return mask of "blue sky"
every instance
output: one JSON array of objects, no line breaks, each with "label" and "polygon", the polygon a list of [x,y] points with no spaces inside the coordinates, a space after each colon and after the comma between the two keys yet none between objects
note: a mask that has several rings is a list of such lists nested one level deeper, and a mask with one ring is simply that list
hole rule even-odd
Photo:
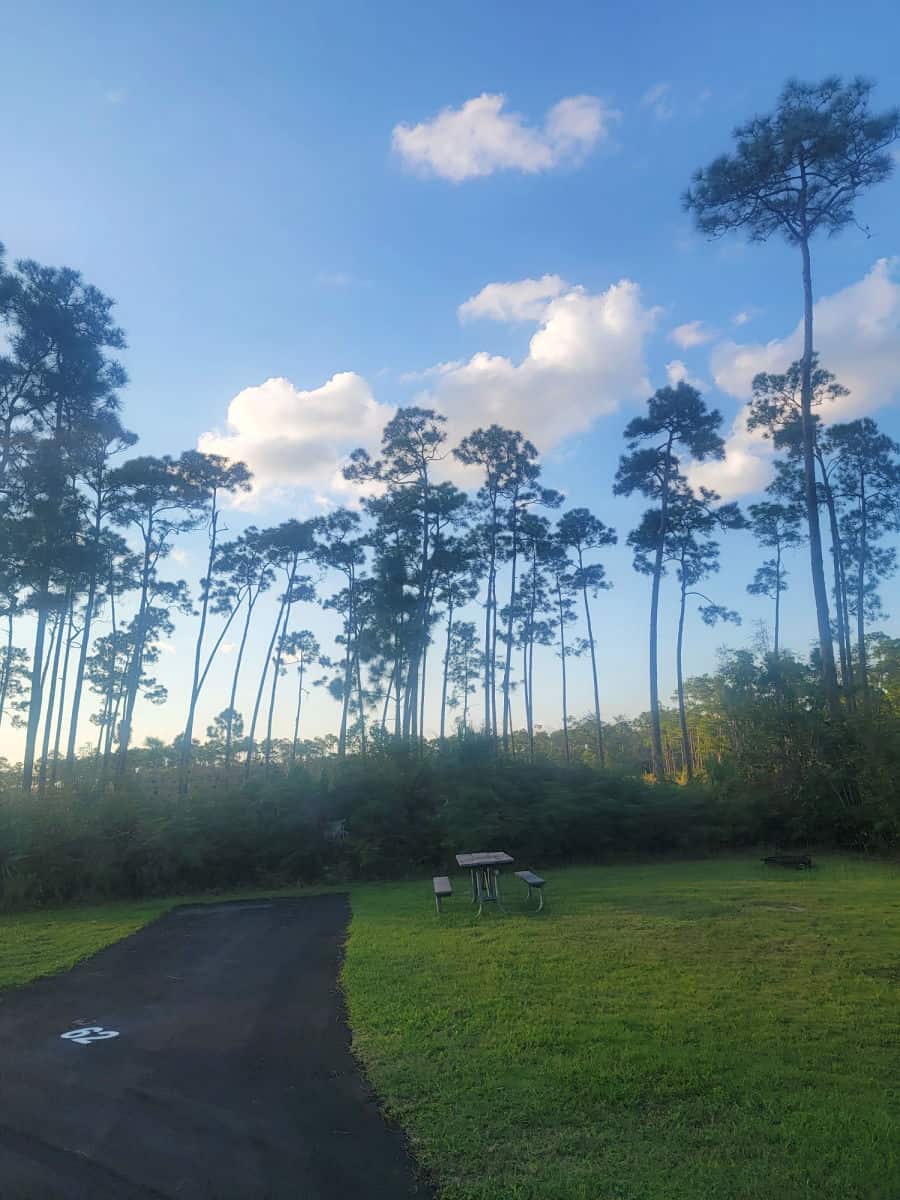
[{"label": "blue sky", "polygon": [[[771,106],[786,77],[862,73],[878,79],[877,105],[900,102],[895,80],[900,17],[893,3],[821,4],[812,12],[780,3],[687,5],[306,3],[60,4],[39,1],[5,9],[0,237],[12,255],[72,265],[113,297],[129,337],[126,417],[145,453],[180,452],[210,430],[239,447],[252,440],[264,471],[252,511],[233,514],[232,529],[314,511],[334,494],[331,477],[362,412],[371,422],[425,391],[460,427],[483,401],[522,425],[545,451],[545,478],[626,534],[639,508],[610,495],[623,427],[639,406],[643,380],[655,389],[674,371],[702,382],[731,430],[750,369],[782,364],[800,313],[799,263],[786,246],[707,245],[692,233],[678,201],[692,169],[726,148],[733,124]],[[853,386],[852,414],[871,412],[898,437],[900,272],[888,261],[900,253],[900,177],[866,197],[859,211],[871,236],[852,231],[815,249],[815,289],[825,299],[822,352]],[[615,589],[598,604],[606,711],[633,712],[645,707],[646,588],[623,545],[607,557]],[[688,669],[707,670],[721,641],[746,645],[766,607],[743,592],[760,554],[740,535],[726,549],[715,595],[745,614],[739,631],[690,630]],[[318,461],[307,477],[278,466],[260,429],[228,427],[228,403],[272,377],[291,381],[281,398],[250,393],[249,409],[282,403],[293,405],[291,435]],[[728,474],[713,478],[747,501],[764,475],[757,448],[736,438]],[[165,654],[161,673],[176,697],[162,710],[143,710],[140,732],[176,732],[184,655]],[[812,634],[803,560],[798,557],[786,615],[786,640],[802,649]],[[341,429],[322,434],[333,393],[316,394],[337,373],[354,373],[331,412]],[[195,538],[181,546],[184,573],[196,578],[203,545]],[[590,703],[586,676],[576,667],[574,712]],[[545,281],[531,291],[481,292],[488,284]],[[559,696],[548,686],[542,719],[555,724]],[[225,703],[213,678],[203,721]],[[320,705],[308,731],[329,728],[333,716]],[[314,609],[297,620],[325,631],[326,619]],[[663,694],[672,682],[671,656],[663,656]],[[458,306],[482,293],[463,320]],[[480,376],[471,362],[492,355]]]}]

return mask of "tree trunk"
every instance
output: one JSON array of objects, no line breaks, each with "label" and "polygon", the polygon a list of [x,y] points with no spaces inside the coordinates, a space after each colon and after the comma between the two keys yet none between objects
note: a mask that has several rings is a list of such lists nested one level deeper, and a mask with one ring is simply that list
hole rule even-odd
[{"label": "tree trunk", "polygon": [[146,616],[151,566],[151,550],[153,530],[152,520],[148,519],[145,540],[141,578],[141,593],[138,614],[135,621],[135,642],[127,674],[124,702],[124,712],[119,734],[119,744],[115,775],[122,777],[125,771],[132,732],[133,713],[141,680],[143,651],[146,638]]},{"label": "tree trunk", "polygon": [[[66,757],[66,769],[70,774],[74,768],[77,742],[77,733],[88,652],[89,652],[91,629],[96,597],[98,566],[95,560],[92,566],[85,607],[80,649],[76,671],[70,717]],[[99,541],[101,520],[100,506],[98,501],[94,530],[94,540],[95,548]]]},{"label": "tree trunk", "polygon": [[562,668],[562,698],[563,732],[566,764],[570,766],[570,755],[567,708],[567,672],[564,612],[562,598],[561,581],[559,576],[556,577],[559,613],[560,653]]},{"label": "tree trunk", "polygon": [[805,235],[801,240],[803,268],[804,318],[804,345],[801,369],[801,426],[805,484],[805,494],[809,531],[810,561],[820,646],[823,684],[830,713],[833,718],[838,718],[840,710],[826,583],[825,579],[815,474],[814,447],[815,430],[812,411],[813,305],[810,258],[808,239]]},{"label": "tree trunk", "polygon": [[202,651],[208,615],[209,599],[211,589],[216,549],[218,520],[219,516],[215,489],[212,494],[212,507],[210,517],[210,542],[206,575],[202,593],[200,620],[195,647],[191,688],[188,712],[182,739],[179,767],[180,775],[178,788],[179,794],[183,795],[187,792],[188,774],[192,753],[192,736],[196,710],[200,689],[200,676]]},{"label": "tree trunk", "polygon": [[274,716],[277,690],[280,677],[283,658],[283,651],[289,622],[291,603],[289,602],[285,607],[284,616],[277,644],[275,661],[273,665],[273,677],[270,694],[267,718],[266,745],[264,756],[264,766],[267,773],[270,768],[272,753],[272,739]]},{"label": "tree trunk", "polygon": [[781,566],[781,543],[779,539],[776,549],[776,584],[775,607],[774,634],[774,656],[777,662],[779,658],[780,612],[781,582],[782,577]]},{"label": "tree trunk", "polygon": [[358,643],[355,657],[357,690],[359,710],[360,744],[360,752],[363,759],[365,759],[367,752],[367,742],[365,716],[364,696],[361,678],[361,667],[359,651]]},{"label": "tree trunk", "polygon": [[46,786],[47,770],[56,700],[62,647],[67,622],[70,618],[71,587],[67,587],[63,607],[60,611],[57,622],[57,627],[50,671],[50,683],[38,774],[38,783],[39,793],[43,794]]},{"label": "tree trunk", "polygon": [[464,669],[464,684],[462,721],[463,739],[467,738],[468,726],[468,712],[469,690],[470,675],[469,666],[469,653],[467,649],[465,656]]},{"label": "tree trunk", "polygon": [[677,639],[676,658],[677,690],[680,728],[685,779],[689,783],[692,778],[692,768],[690,744],[685,710],[683,678],[683,638],[686,602],[686,584],[682,579]]},{"label": "tree trunk", "polygon": [[496,501],[492,505],[487,586],[487,592],[485,608],[484,655],[484,731],[486,736],[490,736],[496,731],[491,722],[492,707],[491,702],[492,681],[491,662],[492,639],[491,632],[492,607],[495,590],[496,560]]},{"label": "tree trunk", "polygon": [[833,489],[827,475],[825,463],[819,451],[816,455],[822,481],[823,496],[829,519],[829,526],[832,545],[832,560],[836,614],[836,625],[840,655],[842,683],[849,703],[852,707],[854,689],[852,655],[850,637],[849,614],[846,602],[846,586],[842,544]]},{"label": "tree trunk", "polygon": [[513,636],[512,638],[516,595],[518,535],[517,527],[518,497],[513,495],[511,507],[511,533],[512,539],[510,595],[506,633],[506,650],[502,685],[503,703],[503,730],[502,737],[504,751],[508,750],[511,721],[510,692],[510,679]]},{"label": "tree trunk", "polygon": [[255,700],[248,737],[248,743],[244,767],[248,776],[251,767],[254,749],[255,733],[268,671],[289,594],[293,585],[293,572],[287,590],[281,602],[266,653]]},{"label": "tree trunk", "polygon": [[857,629],[859,674],[864,706],[868,709],[869,701],[869,690],[865,636],[865,590],[867,559],[868,515],[864,469],[860,467],[860,536],[857,582]]},{"label": "tree trunk", "polygon": [[50,778],[52,785],[56,783],[59,771],[61,741],[71,648],[76,636],[78,636],[77,632],[73,632],[74,622],[74,602],[70,609],[69,630],[67,635],[60,688],[57,722],[54,740],[52,766]]},{"label": "tree trunk", "polygon": [[381,723],[381,733],[382,739],[386,739],[387,721],[394,684],[394,680],[395,668],[392,668],[385,694]]},{"label": "tree trunk", "polygon": [[[591,661],[595,718],[596,744],[598,756],[598,762],[601,767],[605,766],[605,759],[600,711],[598,677],[595,642],[593,636],[592,623],[587,586],[585,585],[582,590]],[[579,568],[583,578],[583,565],[582,552],[579,546],[578,554],[579,558]]]},{"label": "tree trunk", "polygon": [[428,650],[428,641],[426,640],[423,646],[422,652],[421,675],[419,707],[418,737],[420,754],[424,752],[424,747],[425,735],[424,730],[427,668]]},{"label": "tree trunk", "polygon": [[23,765],[23,787],[26,792],[30,792],[33,781],[35,751],[42,704],[44,651],[48,614],[47,610],[48,600],[46,587],[42,591],[37,617],[30,684],[29,702]]},{"label": "tree trunk", "polygon": [[654,775],[659,779],[665,775],[665,763],[662,746],[658,682],[658,630],[659,600],[668,513],[668,502],[673,436],[670,432],[666,448],[664,476],[661,498],[659,540],[655,556],[652,580],[649,643],[649,663],[651,718],[651,764]]},{"label": "tree trunk", "polygon": [[[341,718],[339,732],[338,754],[342,759],[346,753],[349,704],[352,690],[352,667],[354,618],[354,580],[351,572],[348,576],[348,605],[345,626],[345,655]],[[404,735],[408,729],[408,717],[409,695],[407,692],[407,710],[404,715]]]},{"label": "tree trunk", "polygon": [[445,653],[444,657],[440,714],[439,736],[441,747],[445,746],[445,729],[449,668],[451,653],[451,645],[454,609],[452,594],[448,602],[447,630]]},{"label": "tree trunk", "polygon": [[7,638],[5,652],[5,661],[2,679],[2,686],[0,686],[0,726],[2,726],[9,686],[11,679],[13,660],[13,614],[12,605],[6,615],[7,623]]},{"label": "tree trunk", "polygon": [[237,687],[250,625],[255,605],[260,594],[258,590],[255,595],[248,594],[248,608],[236,659],[232,680],[226,724],[226,733],[224,755],[226,769],[230,767],[232,759],[233,727]]},{"label": "tree trunk", "polygon": [[290,763],[291,767],[295,765],[298,747],[301,713],[303,698],[303,682],[305,659],[301,649],[301,655],[298,667],[298,675],[299,677],[297,703],[295,717]]}]

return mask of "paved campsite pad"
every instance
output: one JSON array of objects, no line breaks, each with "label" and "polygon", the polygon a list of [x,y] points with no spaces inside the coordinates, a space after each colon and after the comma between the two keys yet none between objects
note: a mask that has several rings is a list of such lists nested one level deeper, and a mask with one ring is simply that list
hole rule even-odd
[{"label": "paved campsite pad", "polygon": [[[182,1197],[191,1200],[402,1200],[429,1194],[415,1179],[400,1133],[386,1125],[352,1058],[337,977],[350,904],[342,895],[181,908],[60,976],[39,981],[0,998],[0,1196],[26,1200],[139,1200]],[[77,1041],[60,1036],[78,1029],[94,1029]]]}]

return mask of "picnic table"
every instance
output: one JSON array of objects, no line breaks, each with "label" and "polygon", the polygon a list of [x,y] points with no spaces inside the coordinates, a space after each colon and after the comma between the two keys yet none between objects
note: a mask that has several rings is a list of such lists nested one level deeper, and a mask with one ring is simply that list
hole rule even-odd
[{"label": "picnic table", "polygon": [[502,851],[489,851],[485,852],[461,853],[456,855],[456,861],[461,868],[468,869],[470,873],[472,892],[472,902],[478,904],[480,914],[486,901],[502,904],[502,896],[500,886],[500,870],[503,866],[511,864],[515,861],[510,855]]}]

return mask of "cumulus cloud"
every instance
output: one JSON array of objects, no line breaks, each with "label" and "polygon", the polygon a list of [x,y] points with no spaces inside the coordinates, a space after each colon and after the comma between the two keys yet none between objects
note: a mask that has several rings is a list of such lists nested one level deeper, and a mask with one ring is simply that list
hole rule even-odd
[{"label": "cumulus cloud", "polygon": [[683,349],[687,349],[702,345],[714,339],[715,333],[707,327],[703,321],[696,320],[678,326],[669,333],[669,338]]},{"label": "cumulus cloud", "polygon": [[[897,260],[881,259],[863,279],[819,300],[814,309],[815,340],[821,363],[849,390],[849,394],[820,410],[825,423],[852,420],[900,399],[900,283]],[[711,368],[717,387],[743,401],[751,398],[753,377],[761,371],[780,372],[802,355],[802,321],[788,336],[762,344],[739,344],[728,340],[712,348]],[[760,489],[770,476],[768,446],[759,435],[746,431],[746,408],[739,413],[726,446],[726,461],[697,467],[695,477],[731,497]]]},{"label": "cumulus cloud", "polygon": [[[570,436],[587,431],[598,417],[615,411],[624,401],[646,397],[650,389],[644,355],[645,341],[657,322],[659,311],[644,304],[638,284],[626,279],[597,294],[580,287],[570,287],[540,304],[532,296],[537,327],[520,361],[482,351],[436,376],[433,385],[418,396],[416,401],[438,407],[447,416],[452,438],[457,439],[473,429],[493,422],[521,430],[545,452]],[[526,295],[529,291],[483,292],[478,295]],[[521,310],[512,305],[510,319],[521,319]],[[497,285],[515,290],[520,284]]]},{"label": "cumulus cloud", "polygon": [[[638,284],[625,278],[597,294],[546,275],[543,280],[490,285],[461,307],[468,312],[477,310],[476,300],[484,296],[483,309],[496,319],[531,320],[536,327],[520,360],[481,350],[467,360],[443,362],[415,376],[424,383],[414,402],[435,408],[447,417],[448,446],[452,446],[475,428],[495,423],[522,430],[545,453],[567,438],[588,431],[597,418],[617,410],[621,404],[642,399],[651,391],[644,354],[646,340],[658,321],[659,310],[644,304]],[[197,444],[200,450],[247,462],[255,476],[253,491],[243,503],[251,503],[262,494],[303,488],[323,506],[336,494],[355,491],[342,478],[340,469],[349,451],[359,445],[376,453],[384,425],[397,410],[376,400],[366,379],[347,371],[334,376],[319,388],[303,391],[283,377],[241,391],[228,405],[225,429],[204,433]],[[468,478],[465,470],[449,455],[437,472],[461,481]]]},{"label": "cumulus cloud", "polygon": [[522,115],[506,110],[507,96],[497,93],[485,93],[466,101],[458,110],[448,106],[429,120],[413,125],[399,123],[392,132],[393,150],[411,167],[456,182],[508,170],[536,173],[567,163],[579,163],[601,141],[608,136],[610,128],[621,115],[595,96],[581,95],[562,99],[548,111],[542,127],[529,126]]},{"label": "cumulus cloud", "polygon": [[548,274],[538,279],[525,279],[517,282],[491,283],[458,307],[458,315],[461,321],[481,318],[507,322],[516,321],[535,321],[540,319],[546,309],[548,301],[555,298],[569,288],[561,276]]},{"label": "cumulus cloud", "polygon": [[199,450],[246,462],[254,474],[253,489],[245,501],[249,503],[263,491],[281,491],[302,488],[332,489],[341,488],[340,465],[350,450],[360,445],[377,449],[383,426],[396,410],[376,401],[366,380],[354,372],[339,372],[318,388],[302,391],[286,378],[270,378],[260,385],[242,390],[228,404],[225,429],[203,433],[198,442]]},{"label": "cumulus cloud", "polygon": [[675,359],[666,364],[667,383],[674,388],[678,383],[683,382],[702,391],[706,386],[702,380],[691,375],[685,363],[681,360]]}]

